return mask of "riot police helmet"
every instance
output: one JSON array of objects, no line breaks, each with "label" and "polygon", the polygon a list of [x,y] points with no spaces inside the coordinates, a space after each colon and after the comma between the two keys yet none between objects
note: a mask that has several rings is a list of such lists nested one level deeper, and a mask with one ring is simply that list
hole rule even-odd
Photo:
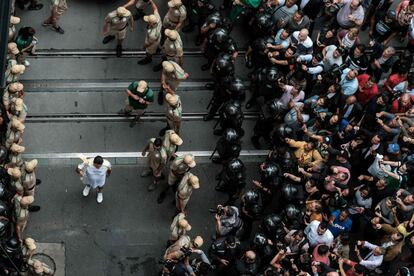
[{"label": "riot police helmet", "polygon": [[5,218],[0,218],[0,238],[3,238],[7,237],[8,232],[9,220]]},{"label": "riot police helmet", "polygon": [[279,166],[275,163],[273,162],[269,162],[264,165],[262,170],[261,172],[263,176],[263,177],[268,178],[277,177],[280,171],[280,170]]},{"label": "riot police helmet", "polygon": [[256,203],[258,202],[259,198],[260,198],[259,193],[256,189],[249,189],[244,193],[242,197],[245,203],[249,204]]},{"label": "riot police helmet", "polygon": [[18,239],[16,237],[12,236],[6,242],[5,246],[5,250],[8,252],[13,252],[17,251],[20,247],[20,243]]},{"label": "riot police helmet", "polygon": [[297,195],[299,192],[299,191],[298,187],[294,184],[290,183],[286,183],[282,186],[282,190],[281,188],[283,198],[289,201],[293,200]]},{"label": "riot police helmet", "polygon": [[281,125],[276,126],[275,131],[275,135],[281,139],[282,140],[286,138],[291,138],[294,132],[292,128],[284,124],[279,124]]},{"label": "riot police helmet", "polygon": [[8,151],[7,150],[4,146],[0,146],[0,164],[3,164],[6,160]]},{"label": "riot police helmet", "polygon": [[9,213],[9,208],[5,202],[1,200],[0,201],[0,216],[7,217],[8,217]]},{"label": "riot police helmet", "polygon": [[237,142],[240,137],[240,136],[236,130],[232,128],[227,128],[224,132],[222,136],[224,137],[227,142]]},{"label": "riot police helmet", "polygon": [[241,172],[244,168],[244,164],[243,163],[240,159],[236,158],[234,158],[230,160],[226,165],[230,172],[231,171],[233,173],[237,173]]},{"label": "riot police helmet", "polygon": [[284,209],[284,213],[286,221],[287,220],[291,220],[295,219],[299,217],[301,213],[301,211],[296,205],[292,204],[288,204]]},{"label": "riot police helmet", "polygon": [[222,28],[219,28],[214,31],[213,36],[214,37],[216,42],[220,44],[224,43],[224,42],[228,41],[229,37],[228,31],[226,29]]},{"label": "riot police helmet", "polygon": [[266,73],[266,77],[268,82],[277,82],[277,81],[280,77],[281,76],[279,71],[276,66],[272,66],[268,68],[267,67]]},{"label": "riot police helmet", "polygon": [[264,234],[260,233],[256,233],[252,241],[253,247],[258,248],[264,248],[262,247],[266,246],[268,238],[267,240],[267,238]]}]

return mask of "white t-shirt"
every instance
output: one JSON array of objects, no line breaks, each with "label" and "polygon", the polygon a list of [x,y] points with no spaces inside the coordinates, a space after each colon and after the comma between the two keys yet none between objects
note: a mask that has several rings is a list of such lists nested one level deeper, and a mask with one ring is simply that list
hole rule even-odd
[{"label": "white t-shirt", "polygon": [[89,185],[93,188],[102,187],[105,185],[106,175],[107,175],[107,171],[111,169],[111,165],[109,161],[104,159],[104,161],[102,165],[99,169],[94,166],[93,163],[93,159],[88,159],[88,163],[83,163],[79,165],[78,164],[78,169],[83,171],[84,175],[82,179],[83,183]]}]

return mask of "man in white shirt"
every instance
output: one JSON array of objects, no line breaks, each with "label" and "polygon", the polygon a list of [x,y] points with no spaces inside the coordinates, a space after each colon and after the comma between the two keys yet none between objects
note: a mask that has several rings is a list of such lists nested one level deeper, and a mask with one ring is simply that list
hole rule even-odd
[{"label": "man in white shirt", "polygon": [[336,64],[338,67],[342,65],[343,62],[342,55],[344,52],[344,50],[334,45],[329,45],[324,48],[322,52],[323,56],[324,67],[324,71],[326,72],[330,71],[332,67]]},{"label": "man in white shirt", "polygon": [[298,102],[303,101],[305,96],[305,92],[301,90],[300,90],[296,87],[278,82],[280,83],[278,83],[280,87],[284,92],[280,99],[277,101],[279,102],[282,109],[287,110],[289,107],[289,103],[292,101],[294,103]]},{"label": "man in white shirt", "polygon": [[370,270],[374,270],[380,266],[382,264],[385,251],[385,249],[378,246],[370,243],[366,241],[358,241],[357,244],[358,246],[362,246],[363,248],[367,248],[371,250],[363,259],[360,255],[359,249],[356,248],[355,251],[359,261],[359,264],[363,266],[367,269]]},{"label": "man in white shirt", "polygon": [[83,192],[83,196],[88,196],[91,188],[97,189],[97,202],[102,204],[103,198],[103,194],[102,192],[104,184],[105,186],[106,177],[110,175],[112,171],[110,162],[104,159],[100,156],[96,156],[96,157],[92,159],[81,158],[84,162],[77,167],[76,171],[80,176],[82,181],[85,185]]},{"label": "man in white shirt", "polygon": [[334,238],[332,234],[328,229],[328,225],[326,221],[321,222],[316,220],[314,220],[305,228],[304,232],[307,236],[309,243],[312,248],[320,244],[324,244],[330,246],[333,242]]}]

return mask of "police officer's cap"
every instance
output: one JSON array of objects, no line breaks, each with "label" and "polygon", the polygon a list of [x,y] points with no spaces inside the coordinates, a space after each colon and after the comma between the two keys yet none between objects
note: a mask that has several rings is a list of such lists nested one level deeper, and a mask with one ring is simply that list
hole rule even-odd
[{"label": "police officer's cap", "polygon": [[124,7],[118,7],[116,11],[117,11],[117,15],[121,17],[129,17],[131,14],[131,12],[127,9]]},{"label": "police officer's cap", "polygon": [[145,16],[144,15],[143,20],[148,23],[153,24],[157,23],[157,17],[153,14],[149,15]]},{"label": "police officer's cap", "polygon": [[178,102],[178,96],[173,94],[167,93],[165,97],[166,102],[170,105],[173,106],[175,106]]},{"label": "police officer's cap", "polygon": [[10,22],[12,25],[16,25],[20,23],[20,21],[21,21],[19,17],[13,16],[10,17]]},{"label": "police officer's cap", "polygon": [[170,73],[174,71],[174,67],[169,61],[166,61],[162,62],[162,65],[165,71]]},{"label": "police officer's cap", "polygon": [[172,8],[177,7],[182,5],[182,1],[180,0],[172,0],[168,2],[168,7]]},{"label": "police officer's cap", "polygon": [[176,40],[178,36],[178,32],[176,30],[166,29],[165,31],[165,35],[171,40],[175,41]]}]

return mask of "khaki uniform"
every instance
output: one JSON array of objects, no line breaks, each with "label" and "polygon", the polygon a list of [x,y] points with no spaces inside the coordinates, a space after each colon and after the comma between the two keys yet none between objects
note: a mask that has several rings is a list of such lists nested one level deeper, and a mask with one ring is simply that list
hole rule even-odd
[{"label": "khaki uniform", "polygon": [[58,26],[59,24],[58,25],[61,16],[68,8],[66,0],[51,0],[51,4],[50,8],[51,10],[51,14],[49,18],[44,23],[51,24],[54,26]]},{"label": "khaki uniform", "polygon": [[9,156],[9,160],[10,160],[8,164],[9,167],[21,167],[23,164],[24,163],[22,158],[22,154],[20,153],[11,153]]},{"label": "khaki uniform", "polygon": [[21,74],[15,74],[17,75],[12,74],[11,71],[12,66],[16,65],[17,64],[17,60],[15,59],[9,59],[7,65],[7,67],[5,73],[6,83],[7,85],[11,83],[19,81],[20,75]]},{"label": "khaki uniform", "polygon": [[172,90],[175,91],[178,87],[181,81],[186,79],[185,72],[181,66],[175,62],[173,61],[169,61],[174,67],[174,71],[170,73],[163,70],[163,73],[165,77],[165,81],[167,85],[169,85]]},{"label": "khaki uniform", "polygon": [[11,178],[10,185],[12,189],[12,191],[16,192],[20,195],[23,195],[24,191],[24,188],[22,184],[21,178],[17,179],[15,179]]},{"label": "khaki uniform", "polygon": [[185,254],[180,250],[183,246],[184,247],[190,248],[192,243],[191,242],[191,238],[187,235],[182,235],[176,242],[169,247],[167,249],[164,255],[164,260],[166,260],[169,253],[178,252],[179,254],[178,259],[180,259]]},{"label": "khaki uniform", "polygon": [[22,140],[23,133],[21,131],[14,129],[12,129],[10,125],[9,123],[8,129],[6,133],[6,137],[5,146],[9,150],[13,143],[20,144],[21,144]]},{"label": "khaki uniform", "polygon": [[183,213],[178,213],[174,218],[170,227],[170,230],[171,232],[169,240],[174,242],[178,240],[181,236],[186,234],[186,230],[180,227],[178,223],[180,220],[185,219],[185,214]]},{"label": "khaki uniform", "polygon": [[36,176],[34,171],[30,173],[29,173],[25,170],[25,166],[23,164],[23,166],[21,169],[22,174],[21,179],[24,191],[24,196],[30,196],[28,195],[34,196],[35,192],[36,184]]},{"label": "khaki uniform", "polygon": [[176,194],[176,206],[177,210],[180,210],[180,205],[182,205],[184,210],[189,200],[192,193],[193,189],[192,185],[188,183],[189,178],[193,175],[192,173],[188,172],[187,172],[181,180],[178,186]]},{"label": "khaki uniform", "polygon": [[175,133],[179,134],[180,127],[181,123],[182,115],[182,106],[181,101],[179,96],[177,94],[178,100],[176,107],[172,107],[169,105],[167,105],[167,111],[166,113],[167,123],[170,129],[174,131]]},{"label": "khaki uniform", "polygon": [[148,26],[145,39],[144,46],[145,49],[147,54],[151,56],[155,54],[159,46],[161,39],[161,31],[162,25],[160,16],[158,12],[154,10],[154,14],[157,19],[157,23],[153,26]]},{"label": "khaki uniform", "polygon": [[11,27],[9,27],[8,40],[8,42],[13,42],[15,38],[16,34],[16,29],[15,25],[11,25]]},{"label": "khaki uniform", "polygon": [[190,170],[190,168],[184,161],[183,157],[180,157],[180,156],[175,158],[173,162],[171,163],[168,178],[168,185],[172,186],[174,185],[183,178],[186,173]]},{"label": "khaki uniform", "polygon": [[25,208],[21,206],[20,202],[23,196],[19,195],[15,197],[14,198],[14,218],[17,225],[20,226],[21,230],[21,232],[23,232],[27,223],[29,215],[29,211],[28,208]]},{"label": "khaki uniform", "polygon": [[161,146],[160,150],[155,149],[153,144],[155,140],[155,138],[151,138],[153,139],[150,139],[147,145],[144,149],[143,152],[148,152],[147,159],[147,165],[152,171],[154,176],[156,177],[160,177],[161,175],[162,170],[165,166],[167,162],[167,154],[166,149]]},{"label": "khaki uniform", "polygon": [[131,15],[127,17],[121,17],[123,18],[118,17],[117,11],[116,10],[111,12],[105,17],[105,23],[109,23],[110,25],[110,30],[104,35],[107,36],[111,35],[115,36],[119,40],[123,40],[126,38],[126,34],[128,25],[133,26],[134,23],[132,15]]},{"label": "khaki uniform", "polygon": [[[179,7],[169,8],[169,9],[163,20],[163,28],[166,29],[174,29],[178,31],[177,26],[179,23],[184,22],[187,16],[187,12],[185,7],[186,6],[182,5]],[[183,24],[181,24],[182,28]]]},{"label": "khaki uniform", "polygon": [[168,61],[172,61],[182,66],[183,48],[183,44],[180,36],[178,33],[176,41],[171,40],[167,37],[162,47],[162,53]]},{"label": "khaki uniform", "polygon": [[18,98],[22,95],[18,92],[12,93],[9,92],[9,85],[5,88],[3,96],[3,105],[7,111],[9,108],[10,102],[13,101],[14,98]]},{"label": "khaki uniform", "polygon": [[177,146],[171,143],[170,138],[171,134],[175,133],[174,132],[173,130],[167,130],[163,138],[163,146],[166,152],[167,156],[167,161],[169,161],[172,156],[176,151],[177,150]]}]

